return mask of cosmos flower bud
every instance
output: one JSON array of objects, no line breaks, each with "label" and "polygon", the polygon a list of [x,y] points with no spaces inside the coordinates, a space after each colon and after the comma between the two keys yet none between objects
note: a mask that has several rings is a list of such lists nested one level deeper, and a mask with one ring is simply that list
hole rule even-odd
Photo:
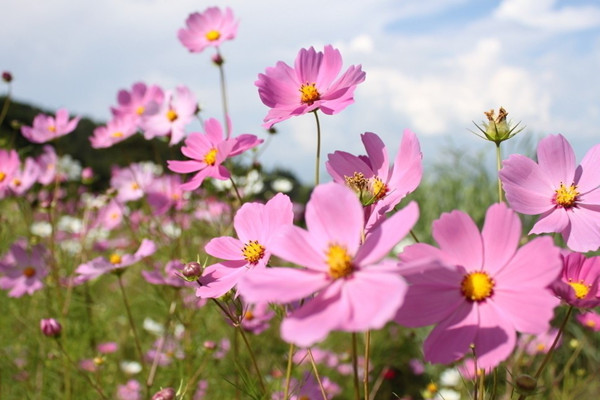
[{"label": "cosmos flower bud", "polygon": [[40,327],[42,332],[45,336],[52,337],[57,337],[61,334],[62,328],[61,324],[56,320],[52,318],[48,319],[41,319],[40,323]]},{"label": "cosmos flower bud", "polygon": [[529,375],[523,374],[517,377],[515,381],[515,385],[516,389],[519,393],[527,395],[534,393],[537,387],[537,380]]},{"label": "cosmos flower bud", "polygon": [[195,281],[201,276],[202,276],[203,271],[203,267],[200,263],[196,262],[190,262],[186,264],[185,265],[182,271],[182,274],[186,280],[191,281]]},{"label": "cosmos flower bud", "polygon": [[10,83],[13,79],[13,77],[11,73],[7,71],[3,71],[2,74],[2,80],[7,83]]},{"label": "cosmos flower bud", "polygon": [[219,66],[223,65],[224,61],[223,57],[219,54],[217,53],[213,55],[211,59],[212,59],[212,61],[215,65]]},{"label": "cosmos flower bud", "polygon": [[174,400],[176,395],[176,391],[172,388],[168,387],[160,390],[152,396],[152,400]]},{"label": "cosmos flower bud", "polygon": [[484,113],[489,121],[483,122],[481,126],[475,124],[476,127],[482,132],[484,136],[474,133],[487,140],[492,141],[498,144],[513,137],[525,128],[521,128],[517,129],[520,123],[513,126],[506,118],[509,113],[501,106],[498,111],[498,115],[496,115],[494,110],[492,109]]}]

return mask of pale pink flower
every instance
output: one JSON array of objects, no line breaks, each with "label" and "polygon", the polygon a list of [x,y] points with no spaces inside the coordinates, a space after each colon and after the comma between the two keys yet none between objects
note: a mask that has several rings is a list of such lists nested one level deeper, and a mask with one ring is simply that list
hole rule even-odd
[{"label": "pale pink flower", "polygon": [[40,168],[40,173],[38,177],[38,182],[43,185],[47,185],[54,182],[57,175],[57,171],[58,159],[57,155],[54,149],[51,145],[46,145],[43,147],[43,151],[36,159],[38,164]]},{"label": "pale pink flower", "polygon": [[21,134],[31,142],[38,143],[44,143],[72,132],[76,127],[81,117],[76,117],[69,121],[69,115],[67,109],[58,109],[55,117],[43,114],[39,114],[34,118],[32,127],[26,126],[21,126]]},{"label": "pale pink flower", "polygon": [[342,58],[340,52],[330,45],[326,45],[323,52],[318,52],[312,47],[308,49],[301,49],[296,58],[293,68],[281,61],[274,67],[267,68],[264,74],[259,74],[258,79],[255,84],[258,88],[260,98],[265,105],[271,108],[264,120],[263,127],[270,128],[274,124],[298,115],[302,115],[320,109],[324,114],[331,115],[339,112],[354,102],[353,95],[356,86],[365,80],[365,75],[360,66],[351,65],[338,79],[342,66]]},{"label": "pale pink flower", "polygon": [[151,255],[156,251],[156,246],[153,241],[144,238],[137,251],[133,254],[123,254],[119,252],[112,253],[108,258],[102,257],[98,257],[83,264],[79,265],[75,271],[78,275],[76,279],[76,284],[96,278],[106,273],[123,269],[142,260],[142,259]]},{"label": "pale pink flower", "polygon": [[0,199],[2,194],[8,187],[10,183],[14,176],[18,173],[20,166],[20,160],[17,152],[13,150],[8,151],[0,148]]},{"label": "pale pink flower", "polygon": [[335,181],[351,188],[358,196],[365,208],[366,226],[367,231],[385,218],[385,214],[392,210],[407,194],[415,190],[421,180],[423,170],[422,157],[419,142],[415,134],[409,130],[405,130],[402,137],[400,147],[393,164],[390,165],[385,145],[381,139],[375,133],[367,132],[361,136],[367,155],[355,156],[346,152],[339,151],[329,154],[326,168]]},{"label": "pale pink flower", "polygon": [[536,234],[554,232],[561,233],[568,247],[573,251],[584,252],[598,249],[600,245],[600,168],[600,145],[595,146],[587,152],[580,165],[576,165],[574,151],[566,139],[561,135],[550,135],[540,141],[537,151],[537,163],[522,155],[512,155],[503,162],[503,167],[499,174],[509,203],[514,210],[523,214],[533,215],[542,214],[529,233]]},{"label": "pale pink flower", "polygon": [[554,293],[565,302],[573,306],[581,308],[592,308],[600,306],[600,256],[595,256],[587,258],[584,254],[565,251],[561,255],[563,263],[562,275],[556,280],[552,286]]},{"label": "pale pink flower", "polygon": [[[471,218],[461,210],[443,214],[433,225],[433,236],[440,248],[428,244],[420,243],[407,247],[400,256],[403,263],[403,275],[410,285],[405,300],[396,317],[396,321],[403,325],[413,327],[437,324],[424,342],[424,359],[429,362],[449,364],[473,352],[469,346],[473,345],[479,367],[485,369],[496,366],[510,355],[516,345],[516,332],[536,334],[546,331],[553,316],[553,311],[559,302],[548,287],[557,277],[561,269],[560,253],[550,237],[539,237],[518,249],[521,232],[521,224],[517,215],[503,203],[493,205],[488,209],[481,233]],[[412,262],[431,263],[429,267],[417,268],[411,266]]]},{"label": "pale pink flower", "polygon": [[196,292],[197,296],[204,298],[216,298],[222,296],[234,287],[243,276],[265,267],[269,261],[271,254],[271,243],[283,228],[291,226],[293,220],[292,203],[288,196],[283,194],[277,194],[265,204],[255,203],[246,203],[236,212],[233,225],[238,238],[226,236],[214,238],[206,244],[205,251],[210,255],[224,260],[207,267],[198,281],[201,285]]},{"label": "pale pink flower", "polygon": [[137,380],[131,379],[124,385],[118,385],[117,390],[116,398],[119,400],[142,400],[142,386]]},{"label": "pale pink flower", "polygon": [[104,342],[97,345],[97,351],[102,354],[110,354],[115,353],[118,349],[119,345],[115,342]]},{"label": "pale pink flower", "polygon": [[152,208],[155,215],[162,215],[173,208],[177,210],[182,209],[186,202],[186,198],[185,193],[181,187],[182,183],[179,175],[164,175],[153,179],[146,188],[147,193],[146,197],[149,204]]},{"label": "pale pink flower", "polygon": [[197,283],[186,281],[182,276],[182,271],[186,265],[178,260],[171,260],[165,264],[163,271],[156,265],[154,270],[150,271],[145,270],[141,272],[145,280],[150,283],[156,285],[165,285],[175,287],[197,287]]},{"label": "pale pink flower", "polygon": [[144,138],[149,139],[160,136],[168,136],[170,139],[170,146],[179,143],[186,135],[185,128],[192,120],[197,111],[197,100],[191,91],[186,86],[177,86],[175,93],[167,92],[165,96],[165,100],[155,113],[144,117],[141,122],[141,126],[144,131]]},{"label": "pale pink flower", "polygon": [[592,311],[588,311],[581,314],[576,315],[576,320],[583,326],[592,330],[596,332],[600,332],[600,314],[596,312]]},{"label": "pale pink flower", "polygon": [[219,47],[224,41],[234,39],[237,33],[238,22],[234,20],[233,12],[230,8],[226,8],[224,12],[219,7],[210,7],[201,13],[195,12],[190,14],[186,21],[186,27],[179,30],[177,35],[181,43],[191,52],[200,52],[209,47]]},{"label": "pale pink flower", "polygon": [[380,328],[393,318],[398,308],[403,302],[406,284],[396,269],[389,266],[395,262],[383,260],[389,252],[410,230],[418,218],[418,206],[413,202],[378,226],[361,244],[364,225],[364,216],[362,205],[351,190],[334,182],[316,186],[306,207],[306,230],[295,226],[289,226],[276,237],[271,248],[272,253],[303,268],[289,268],[283,267],[258,269],[247,275],[238,283],[238,290],[248,302],[266,301],[284,304],[303,299],[308,300],[285,317],[281,325],[281,335],[284,340],[300,346],[309,346],[323,339],[333,330],[356,332]]},{"label": "pale pink flower", "polygon": [[163,90],[159,87],[155,85],[148,86],[142,82],[138,82],[132,85],[131,92],[123,89],[118,92],[117,97],[118,107],[111,107],[112,114],[116,117],[130,117],[138,125],[142,117],[154,114],[158,111],[159,107],[163,104],[165,96]]},{"label": "pale pink flower", "polygon": [[260,334],[268,328],[270,324],[270,320],[275,316],[275,312],[270,307],[269,303],[255,303],[257,304],[248,305],[245,310],[243,316],[241,323],[241,327],[246,331],[256,334]]},{"label": "pale pink flower", "polygon": [[25,240],[19,240],[12,244],[8,252],[0,260],[0,273],[4,274],[0,278],[0,288],[4,290],[9,290],[8,297],[20,297],[26,294],[31,295],[44,287],[43,279],[48,275],[45,259],[47,252],[44,246],[40,245],[36,245],[29,249]]},{"label": "pale pink flower", "polygon": [[[544,354],[548,352],[557,336],[558,332],[559,332],[557,328],[550,327],[550,329],[542,333],[533,335],[529,334],[524,334],[519,337],[518,343],[518,347],[522,348],[526,353],[533,356],[540,353]],[[562,338],[557,342],[557,346],[561,346]]]},{"label": "pale pink flower", "polygon": [[155,174],[151,165],[146,163],[134,163],[127,167],[123,168],[113,168],[112,175],[110,183],[113,188],[117,190],[117,200],[123,203],[130,201],[137,200],[143,197],[147,188],[155,178]]},{"label": "pale pink flower", "polygon": [[15,195],[22,195],[26,193],[38,180],[41,171],[39,165],[33,158],[29,157],[25,160],[24,166],[15,172],[9,182],[9,188],[11,192]]},{"label": "pale pink flower", "polygon": [[94,129],[93,136],[88,137],[93,148],[108,148],[115,144],[123,141],[137,133],[137,125],[135,120],[129,116],[119,116],[121,117],[116,117],[108,122],[105,126],[101,126]]},{"label": "pale pink flower", "polygon": [[116,199],[111,199],[108,203],[99,209],[97,216],[92,224],[92,228],[101,227],[108,230],[112,230],[119,226],[123,219],[123,205],[119,203]]},{"label": "pale pink flower", "polygon": [[221,180],[226,180],[230,178],[230,174],[226,167],[222,165],[225,160],[230,157],[236,156],[251,148],[255,147],[264,141],[254,135],[248,134],[242,134],[237,137],[228,139],[223,139],[223,130],[218,120],[212,118],[205,121],[204,128],[206,133],[191,133],[181,150],[183,154],[192,159],[183,161],[175,160],[168,160],[168,168],[172,171],[179,173],[186,173],[197,172],[188,182],[181,185],[182,189],[190,191],[198,188],[202,183],[205,178],[210,177]]}]

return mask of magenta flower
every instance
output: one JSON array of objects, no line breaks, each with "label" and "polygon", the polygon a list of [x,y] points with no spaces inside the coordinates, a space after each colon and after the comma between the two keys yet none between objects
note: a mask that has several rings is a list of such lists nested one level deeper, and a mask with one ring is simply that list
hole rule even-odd
[{"label": "magenta flower", "polygon": [[346,185],[356,192],[365,208],[365,212],[367,231],[384,218],[386,213],[393,209],[407,194],[415,190],[421,180],[423,170],[422,163],[422,155],[418,139],[414,133],[409,130],[405,130],[393,166],[390,166],[385,145],[376,134],[369,132],[364,133],[361,137],[368,156],[355,156],[343,151],[337,151],[329,155],[326,167],[334,181]]},{"label": "magenta flower", "polygon": [[[424,360],[436,363],[449,364],[471,353],[470,345],[474,345],[478,366],[483,369],[495,366],[508,357],[515,347],[517,331],[534,334],[545,332],[549,327],[554,308],[559,302],[548,288],[561,271],[560,253],[550,237],[537,238],[518,249],[522,225],[517,215],[503,203],[492,205],[488,210],[481,234],[471,218],[461,210],[443,214],[433,225],[433,235],[440,248],[421,243],[407,247],[401,256],[405,270],[403,274],[410,285],[405,300],[396,317],[397,323],[412,327],[437,324],[424,342]],[[431,259],[431,267],[409,268],[412,262],[426,263]]]},{"label": "magenta flower", "polygon": [[141,124],[146,139],[150,139],[160,136],[170,136],[170,146],[178,143],[186,136],[185,128],[192,120],[197,110],[197,102],[195,97],[191,91],[185,86],[178,86],[175,93],[167,92],[165,101],[155,113],[147,116],[142,119]]},{"label": "magenta flower", "polygon": [[98,257],[86,263],[79,265],[75,271],[78,275],[75,281],[76,285],[96,278],[109,272],[122,270],[122,269],[138,262],[144,258],[153,254],[156,250],[156,246],[153,241],[144,238],[137,251],[133,254],[123,254],[119,252],[112,253],[108,258]]},{"label": "magenta flower", "polygon": [[596,256],[587,258],[582,253],[571,253],[566,251],[561,255],[563,263],[562,275],[552,286],[554,293],[565,302],[573,306],[580,308],[592,308],[600,306],[600,256]]},{"label": "magenta flower", "polygon": [[229,171],[222,164],[227,158],[236,156],[251,148],[255,147],[264,141],[251,134],[242,134],[235,138],[227,139],[223,139],[223,132],[220,123],[215,119],[212,118],[205,121],[204,128],[206,133],[193,133],[186,139],[185,144],[181,150],[184,155],[192,159],[183,161],[173,160],[168,160],[168,168],[172,171],[179,173],[189,173],[198,171],[188,182],[181,185],[182,189],[189,191],[197,189],[202,183],[205,178],[210,177],[221,180],[225,180],[229,179],[230,175]]},{"label": "magenta flower", "polygon": [[56,337],[60,335],[62,331],[62,326],[58,321],[53,318],[47,319],[40,319],[40,328],[42,332],[45,336],[52,337]]},{"label": "magenta flower", "polygon": [[142,117],[156,113],[164,101],[164,93],[162,89],[155,85],[148,86],[142,82],[138,82],[133,85],[131,91],[124,90],[120,90],[117,95],[118,107],[111,107],[112,114],[116,117],[130,117],[136,124],[139,123]]},{"label": "magenta flower", "polygon": [[41,245],[37,245],[28,250],[26,240],[19,240],[12,244],[9,250],[0,261],[0,271],[4,276],[0,277],[0,288],[4,290],[9,290],[8,297],[20,297],[26,294],[31,295],[44,287],[43,279],[47,276],[48,272],[44,258],[47,253],[46,249]]},{"label": "magenta flower", "polygon": [[147,193],[147,200],[156,215],[164,215],[169,209],[173,208],[178,210],[182,209],[186,202],[185,194],[181,187],[181,179],[179,175],[164,175],[153,179],[146,189]]},{"label": "magenta flower", "polygon": [[361,245],[364,223],[363,207],[351,190],[336,183],[328,183],[315,188],[307,205],[305,218],[308,230],[293,226],[286,228],[274,241],[271,252],[281,258],[299,265],[304,268],[267,268],[254,271],[238,283],[238,290],[248,302],[261,302],[290,303],[316,295],[294,310],[281,323],[281,335],[283,339],[301,346],[309,346],[325,338],[330,331],[338,330],[354,332],[380,328],[394,317],[396,311],[403,301],[406,285],[400,274],[383,259],[389,252],[410,230],[418,218],[418,206],[413,202],[378,226]]},{"label": "magenta flower", "polygon": [[234,39],[237,33],[238,22],[234,20],[233,12],[230,8],[226,8],[224,12],[217,7],[209,7],[202,13],[195,12],[190,14],[186,21],[186,27],[179,30],[177,35],[181,43],[191,52],[200,52],[209,47],[219,47],[224,41]]},{"label": "magenta flower", "polygon": [[108,148],[115,144],[123,141],[137,133],[137,125],[133,117],[127,116],[122,116],[120,117],[116,117],[108,122],[105,126],[101,126],[94,129],[93,136],[88,137],[93,148]]},{"label": "magenta flower", "polygon": [[567,245],[573,251],[584,252],[597,249],[600,245],[600,170],[597,166],[600,162],[600,145],[594,146],[585,156],[580,165],[575,165],[575,155],[570,143],[561,135],[551,135],[540,141],[537,151],[538,164],[523,155],[513,155],[504,161],[500,175],[507,199],[513,209],[520,213],[531,215],[541,214],[540,218],[531,230],[529,234],[556,232],[561,234]]},{"label": "magenta flower", "polygon": [[577,321],[583,326],[592,330],[596,332],[600,332],[600,314],[596,312],[592,311],[587,312],[583,313],[576,316]]},{"label": "magenta flower", "polygon": [[255,203],[245,203],[236,213],[233,224],[238,238],[228,237],[220,237],[214,238],[206,244],[205,250],[209,255],[225,260],[207,267],[198,281],[201,285],[196,292],[196,296],[204,298],[214,298],[222,296],[234,287],[244,275],[266,266],[271,256],[271,243],[283,228],[291,226],[293,222],[292,204],[288,196],[282,194],[278,194],[265,204]]},{"label": "magenta flower", "polygon": [[32,127],[26,126],[21,126],[21,134],[31,142],[38,143],[44,143],[72,132],[76,127],[81,117],[76,117],[69,121],[69,115],[67,109],[58,109],[55,117],[43,114],[39,114],[34,118]]},{"label": "magenta flower", "polygon": [[325,114],[330,115],[338,113],[354,102],[353,95],[355,89],[358,84],[364,81],[365,75],[360,66],[350,66],[344,74],[338,78],[342,65],[341,53],[330,45],[326,45],[323,52],[318,52],[312,47],[308,49],[301,49],[296,58],[294,68],[280,61],[273,67],[267,68],[264,74],[260,74],[255,84],[258,88],[260,98],[264,104],[271,108],[264,120],[263,127],[269,128],[274,124],[298,115],[302,115],[319,109]]}]

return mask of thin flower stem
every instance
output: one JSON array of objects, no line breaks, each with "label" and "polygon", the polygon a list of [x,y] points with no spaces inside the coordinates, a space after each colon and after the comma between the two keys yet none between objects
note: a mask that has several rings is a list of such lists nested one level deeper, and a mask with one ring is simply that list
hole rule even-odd
[{"label": "thin flower stem", "polygon": [[243,199],[240,194],[236,184],[235,183],[233,179],[234,178],[230,176],[230,180],[235,193],[237,198],[240,203],[240,207],[244,203]]},{"label": "thin flower stem", "polygon": [[[502,161],[501,153],[500,142],[496,142],[496,154],[497,168],[497,172],[499,173],[501,169],[501,159]],[[500,178],[499,174],[497,178],[498,184],[498,198],[500,203],[504,202],[503,197],[502,183],[500,179]]]},{"label": "thin flower stem", "polygon": [[145,363],[140,341],[135,325],[133,318],[128,300],[126,294],[122,279],[121,273],[116,273],[120,289],[125,307],[129,322],[134,338],[135,345],[139,356],[141,365],[145,368]]},{"label": "thin flower stem", "polygon": [[357,336],[355,332],[352,332],[352,358],[354,389],[355,396],[355,400],[360,400],[360,389],[358,373],[358,367],[357,344]]},{"label": "thin flower stem", "polygon": [[371,331],[367,330],[365,333],[365,362],[363,382],[364,392],[364,398],[367,399],[369,398],[369,375],[368,373],[369,369],[370,351],[370,347]]},{"label": "thin flower stem", "polygon": [[155,354],[146,383],[147,393],[149,393],[150,389],[153,385],[158,365],[159,358],[165,346],[171,323],[176,307],[176,302],[172,301],[170,305],[169,312],[166,320],[164,324],[164,331]]},{"label": "thin flower stem", "polygon": [[316,155],[315,178],[315,185],[316,187],[319,183],[320,170],[319,172],[320,165],[320,161],[321,141],[321,133],[320,122],[318,117],[317,110],[314,110],[313,113],[314,113],[317,127],[317,140]]},{"label": "thin flower stem", "polygon": [[102,399],[108,399],[99,386],[91,379],[89,375],[79,368],[77,364],[73,361],[62,345],[62,344],[59,338],[56,338],[56,342],[60,350],[67,360],[75,370],[80,372],[80,373],[96,391]]},{"label": "thin flower stem", "polygon": [[[228,105],[226,87],[226,82],[224,69],[223,62],[218,63],[220,79],[220,83],[222,99],[222,104],[224,116],[224,122],[226,135],[226,139],[230,139],[230,127],[228,121]],[[222,56],[217,48],[217,57],[222,60]]]},{"label": "thin flower stem", "polygon": [[307,351],[309,356],[314,375],[316,379],[323,398],[323,400],[328,400],[328,398],[322,383],[312,352],[309,347]]},{"label": "thin flower stem", "polygon": [[291,376],[293,364],[293,357],[294,349],[295,347],[293,343],[290,343],[288,354],[288,361],[286,371],[286,377],[284,391],[284,395],[283,399],[288,399],[289,395],[289,391],[291,380]]},{"label": "thin flower stem", "polygon": [[412,229],[410,230],[410,234],[413,239],[416,243],[419,243],[420,241]]},{"label": "thin flower stem", "polygon": [[11,95],[10,84],[8,87],[8,91],[6,95],[2,109],[0,112],[0,125],[1,125],[5,118],[7,114],[8,110],[11,100]]}]

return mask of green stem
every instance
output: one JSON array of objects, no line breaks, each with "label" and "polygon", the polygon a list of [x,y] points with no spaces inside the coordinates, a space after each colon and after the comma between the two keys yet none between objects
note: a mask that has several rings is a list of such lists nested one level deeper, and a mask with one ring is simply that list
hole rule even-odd
[{"label": "green stem", "polygon": [[11,101],[10,90],[10,85],[6,96],[4,102],[2,109],[0,112],[0,125],[2,124],[7,114],[9,106]]},{"label": "green stem", "polygon": [[314,375],[316,379],[323,398],[323,400],[328,400],[328,398],[322,383],[312,352],[309,348],[307,351],[309,356],[310,361],[313,371]]},{"label": "green stem", "polygon": [[290,343],[288,354],[288,361],[286,371],[286,376],[283,399],[288,399],[289,395],[289,391],[291,380],[291,376],[292,372],[293,362],[294,344]]},{"label": "green stem", "polygon": [[145,368],[145,363],[140,341],[135,325],[131,311],[130,307],[122,280],[121,273],[117,273],[117,276],[120,289],[125,307],[129,322],[134,338],[135,345],[139,356],[141,365]]},{"label": "green stem", "polygon": [[230,181],[231,183],[237,198],[240,203],[240,207],[244,203],[243,199],[240,194],[238,188],[233,179],[234,178],[230,176]]},{"label": "green stem", "polygon": [[371,331],[367,330],[365,333],[365,356],[364,354],[365,359],[364,376],[363,380],[364,394],[364,398],[367,399],[369,398],[369,377],[368,370],[369,372],[370,349],[370,345]]},{"label": "green stem", "polygon": [[[499,173],[501,169],[501,159],[502,161],[501,153],[500,142],[496,142],[496,154],[497,168],[497,172]],[[500,179],[500,178],[499,174],[497,178],[498,184],[498,198],[500,203],[504,202],[503,197],[502,183]]]},{"label": "green stem", "polygon": [[316,187],[319,183],[319,178],[320,174],[319,170],[320,166],[320,162],[321,140],[321,133],[320,122],[318,117],[317,110],[313,111],[315,117],[317,128],[317,140],[316,155],[315,178],[315,185]]},{"label": "green stem", "polygon": [[80,372],[80,373],[96,391],[102,399],[108,399],[101,389],[90,377],[90,376],[80,369],[78,365],[73,361],[64,348],[61,344],[60,339],[56,338],[56,342],[60,350],[67,360],[75,370]]},{"label": "green stem", "polygon": [[355,400],[360,400],[360,389],[358,373],[358,367],[357,344],[357,336],[355,332],[352,332],[352,356],[353,376],[354,390],[355,396]]},{"label": "green stem", "polygon": [[[224,116],[224,122],[226,135],[226,139],[229,139],[231,134],[229,125],[228,120],[228,106],[226,90],[226,83],[225,74],[223,66],[223,62],[218,63],[220,79],[220,83],[222,99],[222,104]],[[217,48],[217,56],[222,60],[221,54]]]}]

